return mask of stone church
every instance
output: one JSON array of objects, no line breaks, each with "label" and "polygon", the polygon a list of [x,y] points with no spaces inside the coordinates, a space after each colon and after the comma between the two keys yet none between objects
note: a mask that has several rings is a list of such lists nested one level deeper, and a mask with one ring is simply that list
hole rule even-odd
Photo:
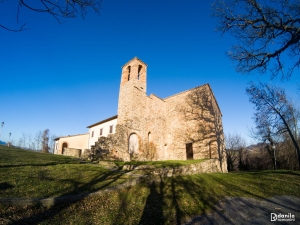
[{"label": "stone church", "polygon": [[134,58],[125,64],[122,68],[118,105],[118,114],[109,118],[88,126],[89,132],[85,134],[60,137],[56,139],[55,153],[60,154],[73,155],[72,151],[77,151],[78,157],[85,151],[90,151],[101,158],[121,160],[127,161],[132,160],[168,160],[209,159],[216,158],[225,163],[224,142],[224,137],[222,123],[222,115],[220,109],[209,84],[205,84],[186,91],[181,92],[165,98],[161,98],[153,94],[147,95],[147,64],[135,56]]}]

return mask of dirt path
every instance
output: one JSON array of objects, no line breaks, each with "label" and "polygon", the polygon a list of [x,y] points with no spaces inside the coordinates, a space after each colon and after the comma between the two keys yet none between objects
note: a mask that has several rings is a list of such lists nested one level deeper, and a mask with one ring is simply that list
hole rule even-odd
[{"label": "dirt path", "polygon": [[[200,225],[206,224],[210,225],[214,224],[218,225],[245,224],[291,224],[296,225],[300,224],[300,198],[293,197],[287,196],[278,196],[272,198],[261,200],[250,198],[240,198],[242,197],[227,198],[223,200],[216,205],[215,209],[212,213],[205,215],[200,215],[196,217],[186,225]],[[295,221],[278,221],[279,216],[285,214],[290,214],[295,216]],[[271,221],[271,213],[273,213],[277,215],[277,221]]]}]

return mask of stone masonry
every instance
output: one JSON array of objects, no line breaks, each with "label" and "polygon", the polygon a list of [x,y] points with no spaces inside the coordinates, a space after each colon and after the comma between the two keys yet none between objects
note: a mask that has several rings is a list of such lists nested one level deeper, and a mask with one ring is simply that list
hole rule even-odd
[{"label": "stone masonry", "polygon": [[130,160],[174,160],[201,159],[205,158],[218,159],[223,172],[227,172],[226,161],[224,150],[224,137],[222,123],[222,115],[209,83],[174,95],[163,99],[153,94],[147,96],[146,89],[147,65],[136,56],[122,67],[122,71],[119,95],[117,129],[115,134],[99,138],[92,150],[103,158],[107,159]]}]

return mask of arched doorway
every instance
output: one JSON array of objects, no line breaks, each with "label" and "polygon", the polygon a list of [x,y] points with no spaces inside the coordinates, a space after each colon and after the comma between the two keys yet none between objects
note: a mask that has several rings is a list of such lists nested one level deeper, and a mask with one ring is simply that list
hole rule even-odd
[{"label": "arched doorway", "polygon": [[65,148],[68,148],[68,145],[65,141],[62,145],[62,154],[64,154]]},{"label": "arched doorway", "polygon": [[129,154],[138,154],[139,145],[138,140],[138,136],[134,133],[130,135],[129,140]]}]

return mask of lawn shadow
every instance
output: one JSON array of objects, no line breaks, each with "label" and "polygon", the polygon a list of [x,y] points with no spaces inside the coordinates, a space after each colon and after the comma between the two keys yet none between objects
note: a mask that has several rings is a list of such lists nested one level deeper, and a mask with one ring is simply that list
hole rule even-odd
[{"label": "lawn shadow", "polygon": [[163,181],[159,181],[159,187],[156,181],[152,181],[149,185],[150,193],[147,198],[146,202],[141,218],[139,222],[140,225],[157,225],[164,224],[165,220],[164,221],[163,209],[164,201],[164,197],[163,193],[164,185]]},{"label": "lawn shadow", "polygon": [[14,186],[7,182],[1,182],[0,185],[0,190],[4,190],[9,189],[14,187]]},{"label": "lawn shadow", "polygon": [[[233,195],[232,194],[232,190],[233,190],[238,193],[238,196],[245,196],[249,198],[254,198],[260,201],[265,201],[270,203],[274,203],[269,197],[269,195],[272,195],[271,191],[267,194],[267,198],[264,194],[257,194],[253,192],[251,188],[250,190],[252,191],[247,190],[247,185],[250,185],[245,183],[245,187],[236,184],[236,185],[232,182],[224,180],[226,179],[221,179],[217,177],[210,174],[208,174],[215,182],[220,184],[224,186],[227,191],[225,192],[228,197],[232,196],[234,197],[237,194]],[[258,188],[256,189],[261,189],[264,187],[258,182],[255,183],[251,183],[253,184],[251,185],[256,184],[254,185]],[[253,172],[253,176],[255,174],[257,175],[266,173],[266,171],[261,171],[263,172]],[[267,173],[279,173],[276,171],[267,171]],[[280,204],[282,203],[278,203],[277,202],[278,206],[285,207],[285,205]],[[271,177],[272,178],[267,178],[275,181],[277,181]],[[288,171],[288,175],[289,174],[295,175],[293,173],[289,173]],[[286,174],[284,172],[284,170],[282,174]]]},{"label": "lawn shadow", "polygon": [[[196,204],[198,207],[198,214],[202,214],[205,215],[211,211],[216,209],[215,207],[217,203],[221,198],[218,193],[216,193],[213,189],[209,188],[211,187],[207,180],[208,179],[203,178],[203,175],[198,175],[196,180],[192,180],[188,178],[191,176],[188,176],[176,177],[176,184],[177,186],[182,185],[186,193],[184,194],[190,195],[191,199],[196,202]],[[184,223],[183,218],[181,218],[177,214],[178,221],[177,219],[177,224],[180,224]],[[195,217],[195,214],[192,212],[186,212],[188,215],[190,219]],[[222,217],[222,214],[219,215]],[[227,220],[224,217],[225,221]],[[187,220],[186,217],[185,220]]]},{"label": "lawn shadow", "polygon": [[[29,224],[33,225],[42,223],[50,219],[60,213],[61,211],[66,209],[90,195],[90,193],[86,192],[81,192],[82,190],[86,190],[97,183],[102,181],[109,177],[111,178],[111,181],[106,183],[97,189],[93,190],[93,192],[101,191],[107,187],[112,183],[116,181],[127,172],[122,171],[116,172],[118,171],[109,171],[99,177],[94,179],[90,182],[82,185],[81,183],[74,180],[65,180],[73,183],[74,189],[65,194],[55,197],[53,203],[52,201],[50,206],[35,205],[35,207],[41,208],[38,213],[36,213],[25,218],[22,218],[13,222],[13,224],[19,225],[24,224]],[[114,186],[110,188],[114,191]],[[9,216],[4,216],[7,217]]]}]

